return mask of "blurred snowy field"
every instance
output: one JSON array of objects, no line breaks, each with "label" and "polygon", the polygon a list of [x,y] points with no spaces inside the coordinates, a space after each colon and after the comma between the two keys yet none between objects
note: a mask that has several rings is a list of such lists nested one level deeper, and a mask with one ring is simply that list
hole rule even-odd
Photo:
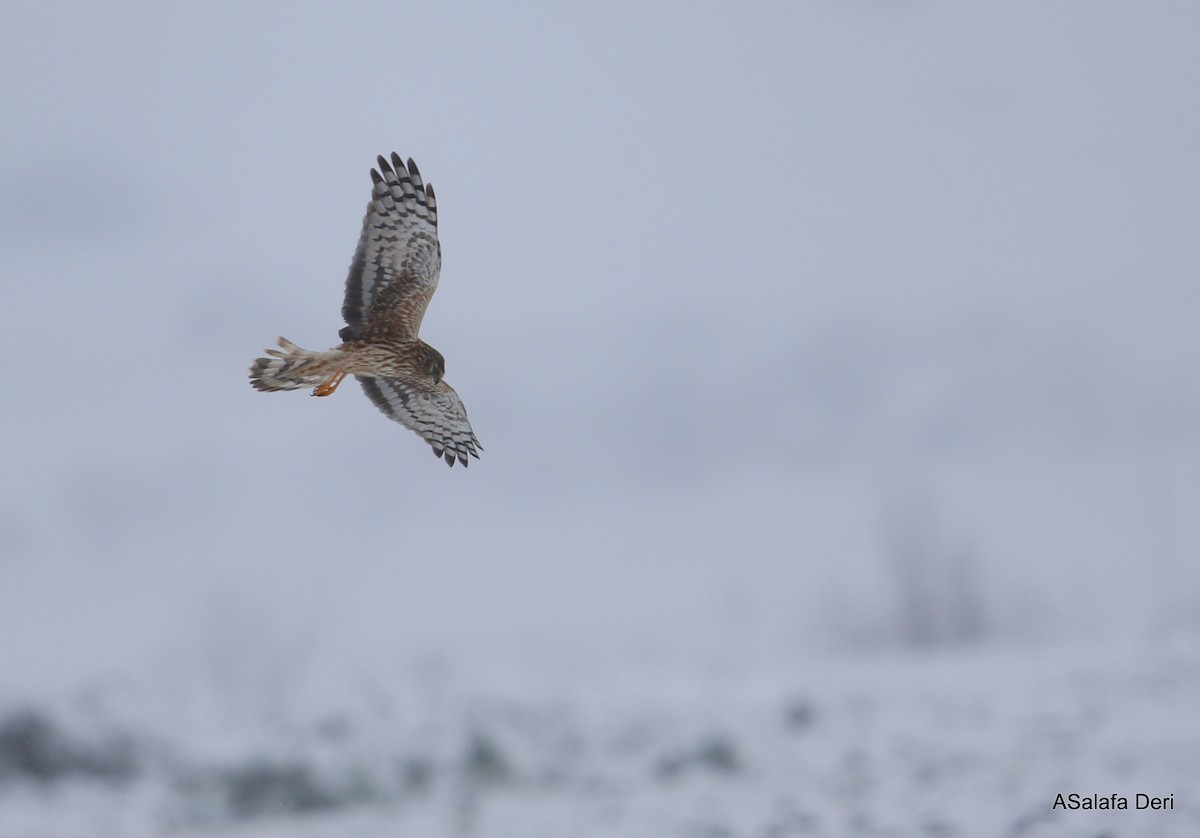
[{"label": "blurred snowy field", "polygon": [[[0,726],[3,833],[8,836],[287,836],[406,835],[621,836],[1001,836],[1192,835],[1200,826],[1200,735],[1193,717],[1200,695],[1200,656],[1194,646],[1167,644],[1156,649],[1060,650],[1053,654],[933,654],[920,659],[820,662],[747,669],[592,671],[563,682],[526,670],[520,679],[466,690],[444,663],[427,662],[385,688],[377,684],[359,691],[357,704],[304,713],[264,707],[260,716],[235,713],[208,731],[182,724],[176,707],[160,706],[154,718],[122,719],[113,692],[95,693],[32,716],[9,715]],[[1055,796],[1074,794],[1128,797],[1130,811],[1054,810]],[[1137,793],[1173,798],[1173,811],[1135,811]]]},{"label": "blurred snowy field", "polygon": [[[0,348],[6,360],[0,439],[0,838],[181,835],[1076,836],[1200,835],[1200,328],[1199,7],[1192,3],[839,3],[442,9],[381,2],[315,9],[268,3],[182,7],[120,3],[17,5],[0,25]],[[467,471],[447,468],[349,387],[330,400],[253,392],[247,365],[278,333],[313,348],[331,344],[376,153],[411,154],[438,191],[445,268],[422,335],[441,350],[487,452]],[[1172,812],[1056,812],[1055,793],[1175,795]]]}]

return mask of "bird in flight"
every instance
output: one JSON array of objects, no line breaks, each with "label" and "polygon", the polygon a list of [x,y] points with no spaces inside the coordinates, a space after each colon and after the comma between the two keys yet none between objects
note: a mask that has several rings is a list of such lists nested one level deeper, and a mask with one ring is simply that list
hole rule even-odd
[{"label": "bird in flight", "polygon": [[354,375],[371,401],[387,416],[419,434],[452,467],[456,461],[465,466],[482,448],[469,422],[464,405],[455,390],[444,381],[445,363],[442,354],[418,337],[419,327],[439,280],[441,253],[437,233],[437,208],[433,186],[424,184],[414,161],[392,153],[390,160],[378,156],[378,168],[371,171],[373,186],[359,241],[347,278],[342,314],[347,325],[338,332],[343,343],[327,351],[306,350],[283,337],[249,368],[251,385],[262,392],[312,388],[315,396],[330,396],[347,375]]}]

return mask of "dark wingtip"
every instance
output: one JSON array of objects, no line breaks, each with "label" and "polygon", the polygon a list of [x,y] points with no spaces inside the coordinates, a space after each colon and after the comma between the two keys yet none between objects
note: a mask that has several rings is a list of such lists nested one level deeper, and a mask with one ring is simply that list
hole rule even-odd
[{"label": "dark wingtip", "polygon": [[420,173],[414,160],[410,157],[407,162],[407,166],[408,170],[413,177],[419,177]]},{"label": "dark wingtip", "polygon": [[403,158],[398,153],[393,151],[391,154],[391,160],[397,172],[404,170],[404,165]]},{"label": "dark wingtip", "polygon": [[385,172],[392,171],[392,168],[386,158],[381,155],[377,157],[377,162],[380,172]]},{"label": "dark wingtip", "polygon": [[374,185],[384,182],[384,178],[379,172],[374,169],[372,169],[370,173]]}]

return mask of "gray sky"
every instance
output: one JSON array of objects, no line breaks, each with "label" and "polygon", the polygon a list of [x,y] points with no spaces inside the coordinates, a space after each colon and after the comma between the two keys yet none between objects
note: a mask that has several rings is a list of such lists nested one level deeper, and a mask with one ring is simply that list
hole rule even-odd
[{"label": "gray sky", "polygon": [[[1045,633],[1173,626],[1195,596],[1200,490],[1196,232],[1200,227],[1200,60],[1195,3],[524,4],[520,7],[374,4],[20,4],[0,28],[0,243],[7,463],[0,480],[1,672],[22,673],[10,690],[138,666],[237,619],[363,657],[494,646],[498,654],[685,653],[700,643],[730,657],[887,634],[896,516],[924,522],[926,551],[976,557],[987,604],[1002,638],[1033,624]],[[256,394],[245,381],[248,363],[279,334],[315,349],[335,344],[343,282],[358,233],[376,153],[412,155],[438,191],[444,273],[422,333],[441,352],[487,452],[468,472],[447,469],[350,386],[331,399]]]}]

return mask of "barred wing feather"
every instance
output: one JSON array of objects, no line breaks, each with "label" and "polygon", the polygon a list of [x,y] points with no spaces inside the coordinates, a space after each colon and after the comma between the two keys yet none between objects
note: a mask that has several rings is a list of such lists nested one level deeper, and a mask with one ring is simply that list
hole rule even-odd
[{"label": "barred wing feather", "polygon": [[411,383],[393,378],[359,376],[358,380],[367,396],[385,415],[417,433],[431,445],[436,456],[444,458],[451,467],[456,461],[467,467],[469,455],[478,458],[481,447],[472,429],[462,402],[455,390],[443,381],[426,387],[415,386]]},{"label": "barred wing feather", "polygon": [[411,157],[406,164],[398,154],[392,153],[390,162],[380,155],[377,170],[371,170],[373,187],[360,238],[347,279],[342,315],[348,325],[339,332],[344,341],[369,336],[411,339],[417,336],[426,308],[437,287],[440,270],[440,245],[437,238],[437,207],[433,186],[425,184]]}]

